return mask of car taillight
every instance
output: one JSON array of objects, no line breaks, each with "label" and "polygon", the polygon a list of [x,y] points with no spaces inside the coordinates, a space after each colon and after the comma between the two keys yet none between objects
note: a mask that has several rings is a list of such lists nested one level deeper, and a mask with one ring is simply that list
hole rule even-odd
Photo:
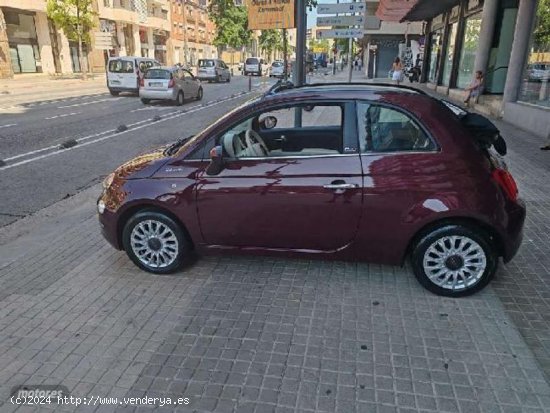
[{"label": "car taillight", "polygon": [[175,82],[174,78],[171,78],[168,84],[168,88],[173,88],[175,86]]},{"label": "car taillight", "polygon": [[513,201],[516,201],[518,197],[518,190],[517,185],[514,179],[511,174],[507,170],[499,168],[495,168],[492,173],[492,177],[500,186],[508,197],[510,199]]},{"label": "car taillight", "polygon": [[141,78],[140,81],[140,87],[144,87],[144,78]]}]

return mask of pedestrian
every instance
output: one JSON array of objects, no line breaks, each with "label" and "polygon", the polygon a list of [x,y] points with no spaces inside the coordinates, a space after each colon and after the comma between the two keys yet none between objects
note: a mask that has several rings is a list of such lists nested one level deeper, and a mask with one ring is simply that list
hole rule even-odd
[{"label": "pedestrian", "polygon": [[354,70],[356,70],[357,72],[359,64],[358,61],[358,57],[356,56],[354,60]]},{"label": "pedestrian", "polygon": [[475,76],[469,86],[465,88],[465,96],[464,103],[467,105],[472,97],[477,98],[481,93],[483,82],[483,71],[479,70],[475,72]]},{"label": "pedestrian", "polygon": [[540,147],[541,150],[550,150],[550,132],[547,136],[547,139],[546,144]]},{"label": "pedestrian", "polygon": [[358,70],[361,71],[362,69],[363,61],[362,56],[359,56],[358,59]]},{"label": "pedestrian", "polygon": [[393,73],[392,76],[392,80],[396,82],[398,86],[402,80],[403,74],[403,66],[399,57],[396,57],[392,65],[392,69]]}]

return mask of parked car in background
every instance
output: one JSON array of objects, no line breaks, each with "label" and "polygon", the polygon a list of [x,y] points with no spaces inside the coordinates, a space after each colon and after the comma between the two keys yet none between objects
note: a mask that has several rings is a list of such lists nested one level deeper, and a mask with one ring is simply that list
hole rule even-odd
[{"label": "parked car in background", "polygon": [[152,67],[159,67],[160,63],[155,59],[131,56],[123,56],[119,57],[110,57],[107,66],[107,85],[111,95],[116,96],[121,92],[126,92],[139,93],[140,81],[143,77],[145,72]]},{"label": "parked car in background", "polygon": [[253,75],[262,76],[263,72],[263,67],[262,67],[264,63],[263,59],[259,57],[250,57],[245,60],[244,69],[244,74],[245,76],[253,74]]},{"label": "parked car in background", "polygon": [[533,63],[528,65],[528,69],[527,73],[530,81],[537,81],[550,80],[550,63],[539,62]]},{"label": "parked car in background", "polygon": [[284,77],[285,74],[284,61],[279,60],[275,60],[271,65],[269,77],[276,77],[280,78]]},{"label": "parked car in background", "polygon": [[[360,260],[400,266],[409,257],[413,272],[421,284],[434,293],[449,296],[469,295],[483,288],[494,276],[500,256],[508,263],[520,247],[526,210],[515,183],[502,158],[507,148],[497,128],[483,116],[468,112],[412,89],[379,85],[337,84],[309,85],[297,88],[285,83],[276,85],[269,92],[235,109],[198,134],[132,160],[118,168],[105,179],[97,207],[103,235],[115,248],[124,249],[136,266],[153,273],[168,273],[178,270],[192,255],[192,250],[205,253],[224,252]],[[295,112],[305,108],[300,126],[295,125]]]},{"label": "parked car in background", "polygon": [[217,59],[199,59],[198,64],[198,73],[197,77],[201,80],[221,82],[230,82],[231,78],[231,73],[229,68],[223,60]]},{"label": "parked car in background", "polygon": [[182,105],[186,99],[193,99],[200,100],[203,96],[203,90],[200,81],[192,74],[188,70],[177,67],[156,67],[148,70],[141,81],[141,86],[139,92],[141,100],[144,104],[148,104],[152,100],[168,100],[173,101],[178,105]]}]

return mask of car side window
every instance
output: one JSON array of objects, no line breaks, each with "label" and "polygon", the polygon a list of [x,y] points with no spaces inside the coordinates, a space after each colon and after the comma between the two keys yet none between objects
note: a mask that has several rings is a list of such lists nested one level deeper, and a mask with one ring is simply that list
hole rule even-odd
[{"label": "car side window", "polygon": [[[258,113],[240,122],[229,129],[218,139],[217,144],[222,146],[224,154],[227,158],[251,158],[296,157],[325,156],[342,154],[343,142],[343,107],[338,104],[318,104],[314,105],[300,104],[279,109]],[[297,109],[302,110],[302,123],[300,127],[295,124],[295,114]]]},{"label": "car side window", "polygon": [[194,75],[190,72],[187,70],[183,70],[183,71],[185,78],[188,78],[193,79],[194,77]]},{"label": "car side window", "polygon": [[357,106],[358,130],[359,140],[361,152],[395,152],[418,151],[430,151],[436,149],[435,144],[422,128],[407,114],[395,108],[379,105],[360,102]]}]

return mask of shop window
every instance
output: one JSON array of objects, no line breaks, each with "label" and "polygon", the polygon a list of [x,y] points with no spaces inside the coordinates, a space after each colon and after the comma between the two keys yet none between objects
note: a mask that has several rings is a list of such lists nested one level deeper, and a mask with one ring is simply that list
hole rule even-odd
[{"label": "shop window", "polygon": [[443,71],[442,84],[448,87],[450,83],[450,79],[452,68],[453,58],[455,49],[457,33],[458,29],[458,23],[456,22],[451,25],[446,53],[443,57]]},{"label": "shop window", "polygon": [[481,13],[478,13],[467,18],[465,22],[465,27],[464,34],[460,56],[457,81],[457,88],[465,88],[471,83],[474,77],[474,64],[476,52],[478,47],[481,28]]},{"label": "shop window", "polygon": [[437,83],[437,69],[438,63],[441,57],[441,49],[443,33],[443,29],[439,29],[431,34],[430,51],[428,63],[429,64],[428,73],[428,80],[433,83]]},{"label": "shop window", "polygon": [[537,19],[531,41],[531,46],[528,53],[519,96],[519,100],[525,102],[546,107],[550,107],[550,90],[549,86],[550,76],[550,36],[549,32],[550,20],[550,11],[548,8],[548,1],[540,1],[538,6],[537,15]]}]

